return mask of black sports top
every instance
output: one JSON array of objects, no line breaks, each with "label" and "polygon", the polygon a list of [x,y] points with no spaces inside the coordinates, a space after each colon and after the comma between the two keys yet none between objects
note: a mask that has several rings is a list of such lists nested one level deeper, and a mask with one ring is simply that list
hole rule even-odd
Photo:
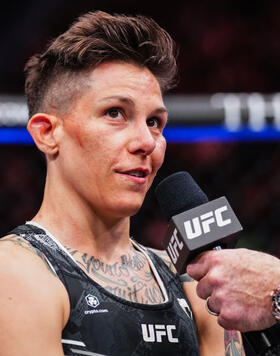
[{"label": "black sports top", "polygon": [[141,250],[149,260],[150,266],[165,296],[165,302],[157,305],[149,305],[131,302],[121,298],[109,292],[94,281],[80,268],[73,258],[61,244],[50,234],[37,224],[27,223],[16,228],[11,233],[19,235],[28,241],[45,255],[51,267],[63,283],[68,293],[71,307],[69,320],[62,333],[62,342],[65,356],[81,356],[86,355],[105,356],[136,356],[140,355],[159,356],[196,356],[200,355],[195,324],[190,307],[178,277],[174,275],[159,257],[144,247],[134,242],[135,247]]}]

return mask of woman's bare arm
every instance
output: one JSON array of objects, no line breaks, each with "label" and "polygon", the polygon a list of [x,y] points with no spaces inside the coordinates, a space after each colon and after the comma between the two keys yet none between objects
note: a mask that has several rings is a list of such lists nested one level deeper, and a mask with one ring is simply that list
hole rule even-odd
[{"label": "woman's bare arm", "polygon": [[69,310],[69,302],[66,290],[55,274],[49,270],[46,266],[43,255],[36,253],[30,245],[20,237],[14,235],[1,238],[0,243],[0,355],[11,356],[15,356],[19,355],[24,356],[36,355],[45,356],[63,356],[63,351],[61,341],[61,334],[64,326],[67,321]]}]

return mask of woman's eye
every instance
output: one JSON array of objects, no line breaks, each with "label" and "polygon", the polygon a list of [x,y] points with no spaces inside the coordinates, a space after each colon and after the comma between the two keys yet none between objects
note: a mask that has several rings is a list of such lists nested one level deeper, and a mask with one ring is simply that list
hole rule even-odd
[{"label": "woman's eye", "polygon": [[151,117],[153,118],[149,118],[147,121],[147,124],[148,126],[153,128],[157,128],[161,126],[161,121],[160,119],[156,117]]},{"label": "woman's eye", "polygon": [[107,109],[106,115],[110,116],[110,117],[115,119],[119,119],[123,118],[122,110],[118,108],[112,108],[108,110]]}]

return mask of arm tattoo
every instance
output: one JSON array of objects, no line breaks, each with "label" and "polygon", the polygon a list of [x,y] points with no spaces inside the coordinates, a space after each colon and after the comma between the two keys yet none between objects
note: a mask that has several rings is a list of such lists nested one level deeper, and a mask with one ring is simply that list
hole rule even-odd
[{"label": "arm tattoo", "polygon": [[242,345],[241,338],[240,334],[236,331],[232,330],[225,330],[224,333],[225,354],[225,356],[245,356],[245,353]]},{"label": "arm tattoo", "polygon": [[31,252],[33,252],[40,258],[51,273],[56,277],[58,277],[54,271],[51,267],[46,257],[41,251],[36,248],[30,243],[26,240],[20,236],[16,235],[11,235],[11,236],[0,239],[0,242],[10,241],[11,242],[18,246],[19,246]]}]

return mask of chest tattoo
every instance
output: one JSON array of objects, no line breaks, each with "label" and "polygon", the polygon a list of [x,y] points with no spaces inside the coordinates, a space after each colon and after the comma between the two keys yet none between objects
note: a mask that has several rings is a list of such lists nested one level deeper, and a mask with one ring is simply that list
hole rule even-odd
[{"label": "chest tattoo", "polygon": [[117,296],[132,302],[147,304],[158,304],[163,302],[163,295],[153,274],[147,259],[144,254],[132,247],[131,248],[128,254],[121,255],[113,264],[105,263],[97,257],[71,249],[66,247],[68,251],[75,259],[81,268],[94,280],[111,293]]}]

